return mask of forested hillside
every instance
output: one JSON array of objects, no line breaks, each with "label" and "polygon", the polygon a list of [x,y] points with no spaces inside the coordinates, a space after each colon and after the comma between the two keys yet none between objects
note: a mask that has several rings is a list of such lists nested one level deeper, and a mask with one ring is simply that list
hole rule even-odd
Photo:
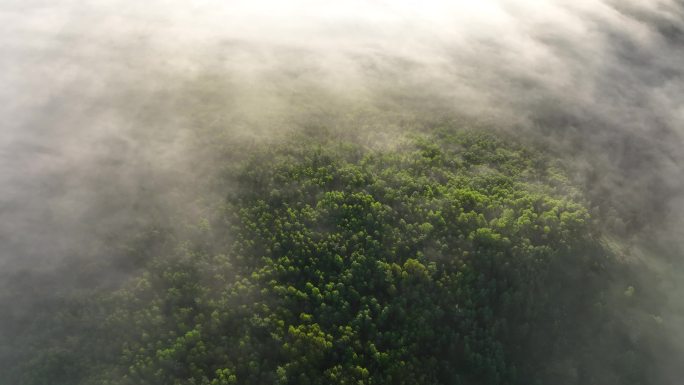
[{"label": "forested hillside", "polygon": [[[217,385],[236,384],[655,384],[658,379],[647,337],[637,342],[624,324],[623,314],[637,295],[626,274],[620,275],[620,262],[596,224],[606,218],[592,218],[590,204],[557,159],[539,149],[487,132],[448,126],[408,134],[375,146],[337,137],[332,132],[295,134],[275,146],[261,146],[247,156],[224,164],[217,185],[225,186],[224,201],[211,203],[212,213],[187,224],[189,231],[181,235],[160,224],[125,245],[133,276],[116,288],[70,292],[51,302],[4,344],[12,349],[15,365],[0,376],[3,384]],[[653,340],[660,337],[659,321],[643,327]]]}]

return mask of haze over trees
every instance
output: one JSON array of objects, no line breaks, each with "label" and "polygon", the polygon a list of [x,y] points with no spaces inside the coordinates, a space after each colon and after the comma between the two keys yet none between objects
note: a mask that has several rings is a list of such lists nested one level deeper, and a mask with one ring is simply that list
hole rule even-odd
[{"label": "haze over trees", "polygon": [[[69,295],[56,303],[44,319],[39,316],[16,347],[19,359],[3,381],[16,384],[490,384],[580,383],[585,384],[645,384],[655,380],[653,357],[644,343],[632,343],[627,328],[615,322],[635,291],[617,292],[612,288],[617,261],[596,227],[581,191],[572,185],[559,162],[540,151],[480,130],[464,130],[449,125],[411,133],[388,145],[372,148],[340,139],[326,130],[296,134],[277,146],[256,148],[247,159],[225,165],[224,178],[234,182],[216,211],[193,226],[192,234],[181,240],[160,228],[151,229],[129,245],[130,258],[142,260],[140,270],[118,290]],[[595,357],[607,353],[611,368],[595,367]],[[655,335],[662,332],[655,321],[650,328]]]},{"label": "haze over trees", "polygon": [[174,0],[2,0],[0,8],[0,385],[450,384],[473,385],[679,385],[684,374],[684,94],[684,5],[681,0],[480,0],[476,1]]}]

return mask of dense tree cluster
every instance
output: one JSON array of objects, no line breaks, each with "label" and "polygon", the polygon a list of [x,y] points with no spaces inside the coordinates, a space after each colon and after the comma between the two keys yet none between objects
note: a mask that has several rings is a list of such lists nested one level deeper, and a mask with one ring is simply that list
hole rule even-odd
[{"label": "dense tree cluster", "polygon": [[[600,377],[582,364],[598,352],[590,349],[566,368],[559,364],[586,339],[575,323],[580,320],[601,328],[608,310],[600,309],[600,275],[607,261],[580,193],[570,185],[561,168],[545,156],[487,133],[438,129],[428,133],[416,134],[377,148],[332,139],[295,137],[291,142],[258,151],[245,160],[226,167],[226,178],[234,183],[216,218],[203,219],[193,230],[195,235],[185,242],[154,240],[163,244],[138,276],[115,293],[84,299],[72,320],[56,321],[80,329],[71,332],[73,346],[62,351],[44,347],[23,370],[22,384],[71,383],[80,376],[84,383],[145,385],[310,384],[541,384],[554,377],[559,383],[600,383]],[[637,383],[642,380],[625,371],[618,383]],[[628,368],[634,361],[619,363]],[[138,248],[150,247],[143,240]]]}]

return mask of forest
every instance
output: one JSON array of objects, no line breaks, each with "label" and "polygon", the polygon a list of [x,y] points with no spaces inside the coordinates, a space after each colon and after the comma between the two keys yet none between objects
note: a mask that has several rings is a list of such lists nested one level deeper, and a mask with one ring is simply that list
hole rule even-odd
[{"label": "forest", "polygon": [[681,385],[684,374],[684,40],[684,0],[479,0],[475,1],[411,0],[0,0],[0,385]]},{"label": "forest", "polygon": [[[654,384],[663,383],[652,345],[663,346],[667,332],[656,315],[639,318],[640,336],[634,336],[635,304],[651,300],[634,287],[635,278],[621,258],[620,233],[605,224],[617,221],[592,208],[591,201],[562,160],[543,149],[503,133],[446,123],[409,131],[385,143],[371,144],[321,128],[295,132],[279,143],[259,144],[242,157],[228,157],[212,184],[221,188],[218,201],[206,203],[212,209],[191,217],[182,233],[160,223],[146,228],[119,245],[126,256],[116,262],[131,274],[112,284],[63,291],[42,301],[29,319],[15,318],[12,333],[3,335],[3,359],[12,366],[0,373],[0,383],[20,385],[83,385],[372,384],[527,384]],[[69,267],[81,278],[112,266],[79,265]]]}]

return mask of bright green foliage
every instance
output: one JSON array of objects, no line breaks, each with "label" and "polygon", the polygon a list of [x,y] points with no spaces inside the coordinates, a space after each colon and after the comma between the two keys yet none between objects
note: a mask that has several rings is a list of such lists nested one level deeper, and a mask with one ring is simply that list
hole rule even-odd
[{"label": "bright green foliage", "polygon": [[488,134],[443,132],[414,138],[392,151],[365,150],[357,144],[322,142],[284,146],[258,154],[234,170],[239,186],[228,198],[225,213],[230,249],[225,251],[235,270],[214,267],[211,256],[195,255],[180,266],[152,267],[153,283],[142,277],[131,300],[150,299],[130,315],[139,328],[124,348],[131,383],[168,384],[280,383],[285,384],[402,384],[516,383],[534,373],[537,359],[544,360],[545,348],[532,353],[527,349],[533,341],[551,337],[562,340],[564,303],[558,303],[563,281],[573,277],[560,271],[564,264],[582,265],[590,263],[591,242],[587,228],[588,212],[573,196],[571,187],[549,180],[548,164],[537,154],[501,142]]},{"label": "bright green foliage", "polygon": [[[409,138],[393,149],[369,149],[357,144],[314,138],[265,150],[228,169],[228,178],[235,181],[219,219],[199,227],[200,236],[169,254],[157,256],[140,276],[101,305],[112,307],[103,326],[121,351],[116,361],[102,369],[111,384],[191,384],[214,385],[239,384],[537,384],[548,378],[549,363],[573,350],[580,337],[572,321],[582,316],[588,322],[598,322],[593,307],[597,289],[591,276],[601,267],[601,251],[592,235],[589,215],[578,192],[572,188],[557,167],[541,155],[483,133],[441,130]],[[577,372],[559,376],[559,383],[575,383]],[[585,373],[586,384],[597,380]]]}]

